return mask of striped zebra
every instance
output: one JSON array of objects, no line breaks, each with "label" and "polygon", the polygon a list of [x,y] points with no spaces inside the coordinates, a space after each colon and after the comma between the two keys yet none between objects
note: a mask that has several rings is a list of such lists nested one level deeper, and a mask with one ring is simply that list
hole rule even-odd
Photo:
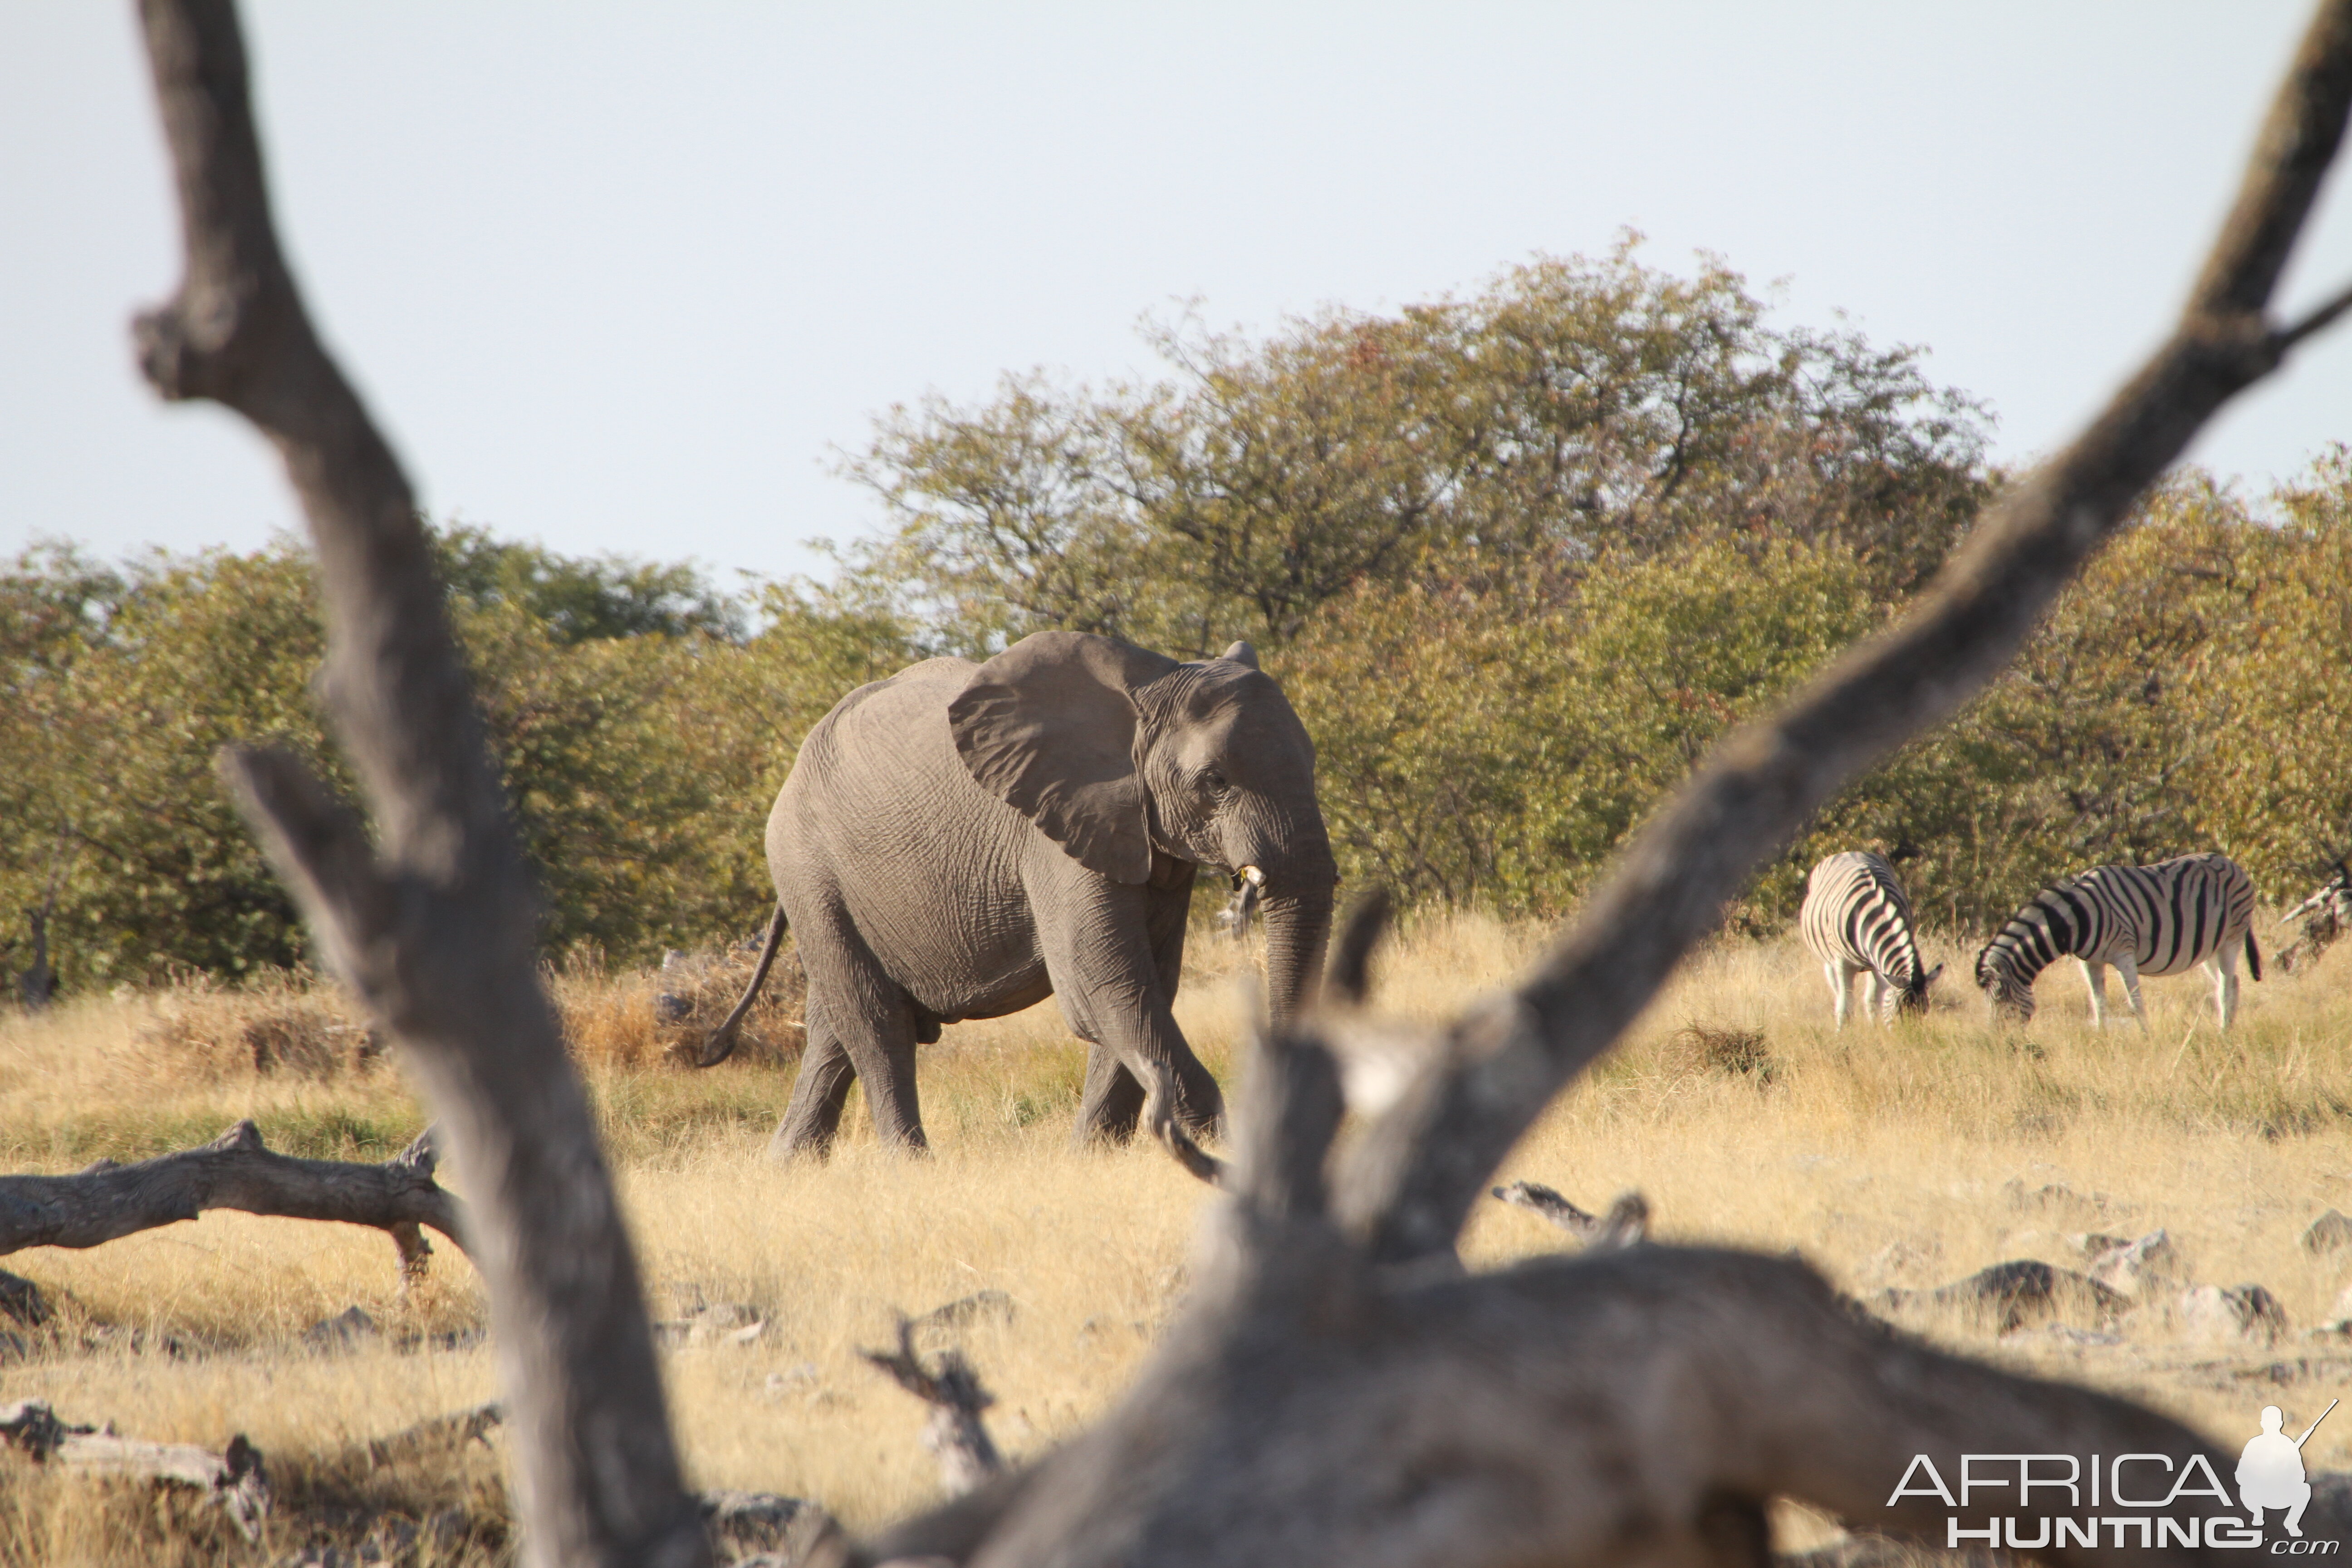
[{"label": "striped zebra", "polygon": [[2250,928],[2256,894],[2244,869],[2222,855],[2208,853],[2141,867],[2105,866],[2057,882],[2032,896],[1979,954],[1975,975],[1998,1016],[2027,1020],[2033,1013],[2032,985],[2037,973],[2062,956],[2073,955],[2081,963],[2088,986],[2094,1025],[2105,1023],[2105,970],[2111,963],[2120,972],[2136,1018],[2146,1026],[2138,977],[2179,973],[2200,963],[2213,974],[2220,1023],[2226,1029],[2234,1016],[2238,994],[2234,956],[2242,941],[2252,978],[2262,979],[2261,956]]},{"label": "striped zebra", "polygon": [[1925,970],[1918,950],[1909,902],[1887,859],[1874,853],[1849,850],[1824,858],[1811,872],[1799,921],[1807,946],[1822,964],[1833,994],[1836,1026],[1843,1029],[1847,1020],[1853,979],[1865,974],[1865,1010],[1890,1023],[1897,1010],[1924,1011],[1927,986],[1945,967]]}]

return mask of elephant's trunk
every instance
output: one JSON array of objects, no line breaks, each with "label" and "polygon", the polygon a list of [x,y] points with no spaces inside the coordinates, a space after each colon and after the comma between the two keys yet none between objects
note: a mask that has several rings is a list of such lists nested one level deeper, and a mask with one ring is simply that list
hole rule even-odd
[{"label": "elephant's trunk", "polygon": [[1332,921],[1333,895],[1328,889],[1288,896],[1267,893],[1262,905],[1266,948],[1266,981],[1273,1024],[1278,1029],[1289,1026],[1315,999]]}]

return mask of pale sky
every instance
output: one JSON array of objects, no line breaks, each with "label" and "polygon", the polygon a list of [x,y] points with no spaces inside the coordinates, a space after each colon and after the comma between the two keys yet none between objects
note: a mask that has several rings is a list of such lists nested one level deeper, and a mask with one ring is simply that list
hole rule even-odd
[{"label": "pale sky", "polygon": [[[1648,234],[1647,260],[1682,271],[1702,247],[1781,295],[1780,321],[1831,327],[1839,310],[1876,342],[1927,345],[1929,374],[1992,405],[2000,457],[2019,459],[2058,443],[2167,324],[2221,211],[2306,6],[2282,1],[1507,5],[644,5],[278,0],[246,6],[279,217],[314,314],[388,428],[431,510],[573,552],[615,552],[776,575],[815,566],[803,541],[871,530],[878,505],[830,471],[886,406],[932,391],[973,400],[1007,370],[1102,380],[1149,368],[1134,323],[1197,298],[1208,323],[1261,329],[1329,302],[1376,310],[1463,289],[1535,251],[1600,253],[1625,225]],[[175,221],[128,0],[7,0],[0,30],[0,551],[58,534],[116,555],[145,543],[251,549],[296,520],[287,488],[262,444],[218,410],[160,407],[134,377],[124,325],[177,276]],[[2352,434],[2352,329],[2339,330],[2210,427],[2192,457],[2259,483]],[[2352,211],[2339,174],[2287,290],[2292,304],[2352,279]]]}]

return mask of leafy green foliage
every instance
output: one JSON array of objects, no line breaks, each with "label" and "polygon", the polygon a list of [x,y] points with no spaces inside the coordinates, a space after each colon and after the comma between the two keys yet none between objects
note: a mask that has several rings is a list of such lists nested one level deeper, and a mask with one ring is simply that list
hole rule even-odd
[{"label": "leafy green foliage", "polygon": [[1058,390],[1036,375],[1006,381],[992,402],[970,409],[938,399],[891,411],[849,473],[884,499],[897,531],[851,559],[865,583],[942,626],[945,645],[987,648],[1045,626],[1112,633],[1183,655],[1211,654],[1236,635],[1279,646],[1303,637],[1318,611],[1365,584],[1439,592],[1555,577],[1615,553],[1646,557],[1720,534],[1843,545],[1885,593],[1916,587],[1972,517],[1987,489],[1974,405],[1926,382],[1910,350],[1876,351],[1854,336],[1773,331],[1739,276],[1715,263],[1685,280],[1642,266],[1632,236],[1603,260],[1544,258],[1504,271],[1475,294],[1376,316],[1338,310],[1292,323],[1265,342],[1182,321],[1150,334],[1172,377],[1155,384]]},{"label": "leafy green foliage", "polygon": [[480,610],[505,606],[540,624],[550,641],[563,644],[653,635],[678,637],[698,634],[739,641],[746,630],[742,606],[707,583],[691,565],[652,563],[609,556],[591,560],[563,556],[536,545],[496,539],[483,529],[460,524],[436,531],[436,562],[454,602]]},{"label": "leafy green foliage", "polygon": [[1573,900],[1612,848],[1726,727],[1759,710],[1879,618],[1852,553],[1823,546],[1774,545],[1752,554],[1717,541],[1686,545],[1647,559],[1611,557],[1538,609],[1510,595],[1364,589],[1322,618],[1281,658],[1277,671],[1317,739],[1325,809],[1348,876],[1378,879],[1404,896],[1549,912]]},{"label": "leafy green foliage", "polygon": [[2338,443],[2304,475],[2273,493],[2276,527],[2237,528],[2245,557],[2233,580],[2227,644],[2198,664],[2189,698],[2227,725],[2194,759],[2190,780],[2200,815],[2219,841],[2233,846],[2272,897],[2300,900],[2340,858],[2352,857],[2352,448]]},{"label": "leafy green foliage", "polygon": [[[454,614],[522,835],[546,890],[546,942],[634,963],[748,929],[769,900],[761,827],[802,735],[846,692],[930,652],[980,655],[1046,626],[1116,634],[1188,658],[1251,637],[1317,740],[1324,807],[1346,875],[1414,899],[1545,915],[1570,907],[1613,850],[1719,737],[1904,609],[1994,490],[1974,405],[1925,381],[1912,351],[1772,326],[1738,276],[1714,262],[1682,279],[1642,266],[1631,238],[1602,260],[1538,258],[1470,294],[1380,316],[1332,310],[1257,340],[1183,321],[1152,331],[1167,379],[1097,392],[1015,377],[974,408],[936,400],[887,413],[849,473],[882,498],[892,529],[845,553],[838,581],[722,591],[690,565],[572,557],[461,527],[435,535]],[[2352,841],[2352,451],[2340,447],[2256,504],[2189,472],[2154,494],[1989,693],[1846,791],[1760,878],[1734,920],[1754,927],[1785,919],[1820,854],[1865,845],[1891,856],[1929,920],[1979,927],[2067,870],[2217,847],[2239,857],[2273,897],[2299,896]],[[54,898],[53,961],[68,988],[146,979],[178,966],[231,974],[300,960],[303,934],[212,773],[223,743],[276,738],[343,785],[308,692],[322,647],[305,558],[295,547],[106,566],[47,544],[0,572],[0,965],[26,966],[25,911]]]},{"label": "leafy green foliage", "polygon": [[[49,942],[67,988],[151,980],[178,968],[234,974],[299,963],[307,949],[297,914],[213,773],[222,745],[267,740],[293,748],[340,789],[350,784],[322,731],[309,685],[324,650],[307,555],[288,543],[247,556],[157,557],[115,573],[55,545],[25,553],[0,580],[0,803],[13,829],[0,850],[0,897],[11,942],[0,955],[12,973],[29,963],[26,910],[57,889]],[[772,586],[757,601],[719,595],[690,567],[567,559],[465,530],[438,534],[456,623],[523,838],[546,895],[545,942],[558,952],[590,946],[629,963],[731,934],[755,921],[767,898],[759,826],[799,738],[847,688],[907,662],[912,648],[894,620],[807,592]]]}]

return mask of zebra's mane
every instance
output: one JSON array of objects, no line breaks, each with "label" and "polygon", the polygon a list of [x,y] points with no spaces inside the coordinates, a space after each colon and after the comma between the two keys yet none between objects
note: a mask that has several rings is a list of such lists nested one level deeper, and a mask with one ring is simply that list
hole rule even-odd
[{"label": "zebra's mane", "polygon": [[2040,973],[2058,959],[2075,952],[2075,933],[2071,922],[2059,921],[2053,900],[2073,890],[2076,879],[2069,879],[2040,890],[2009,920],[1979,954],[1976,970],[1980,984],[1994,972],[2014,982],[2030,986]]}]

